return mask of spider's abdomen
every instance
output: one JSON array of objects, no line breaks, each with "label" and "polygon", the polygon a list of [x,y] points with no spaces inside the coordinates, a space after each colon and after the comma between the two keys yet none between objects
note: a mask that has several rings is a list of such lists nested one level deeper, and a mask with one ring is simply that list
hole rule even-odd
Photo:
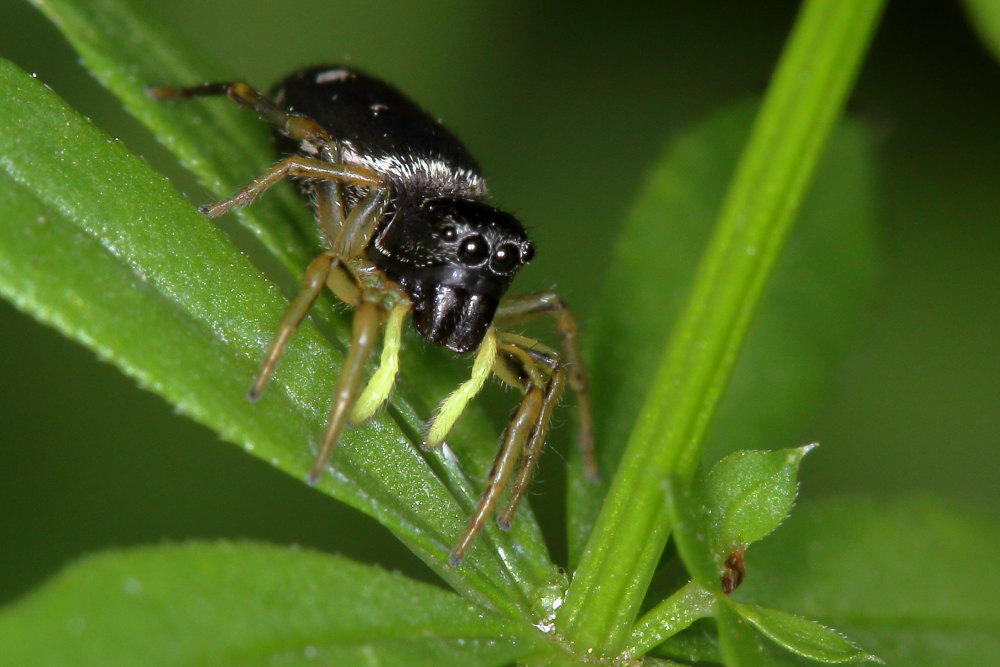
[{"label": "spider's abdomen", "polygon": [[[279,106],[310,118],[320,124],[340,145],[342,161],[372,169],[384,177],[395,197],[405,198],[447,195],[472,200],[481,199],[487,191],[478,165],[463,144],[436,119],[395,88],[374,77],[348,67],[332,65],[309,68],[295,72],[274,87],[273,96]],[[281,137],[282,149],[289,153],[300,153],[330,160],[337,158],[322,153],[323,148]]]}]

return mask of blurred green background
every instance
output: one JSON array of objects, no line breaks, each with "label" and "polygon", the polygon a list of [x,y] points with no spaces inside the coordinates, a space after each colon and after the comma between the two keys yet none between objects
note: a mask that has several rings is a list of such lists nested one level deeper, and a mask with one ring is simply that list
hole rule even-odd
[{"label": "blurred green background", "polygon": [[[516,291],[557,286],[585,323],[618,225],[659,151],[686,126],[721,106],[762,92],[795,14],[797,3],[636,3],[583,10],[577,3],[414,1],[245,3],[234,0],[186,0],[142,10],[181,31],[238,76],[263,87],[303,64],[349,61],[398,84],[462,136],[485,167],[495,197],[531,226],[539,256],[516,284]],[[775,449],[817,440],[823,445],[802,470],[802,495],[928,493],[995,516],[998,505],[1000,334],[1000,69],[980,43],[957,3],[912,1],[890,4],[850,108],[875,130],[879,144],[882,271],[869,312],[820,412],[800,442],[775,442]],[[79,347],[3,303],[0,308],[3,378],[0,387],[0,602],[20,594],[81,553],[121,546],[197,537],[255,538],[321,547],[431,578],[378,524],[229,446]],[[4,0],[0,54],[38,76],[106,131],[152,161],[198,204],[209,199],[135,121],[78,66],[76,56],[52,27],[26,3]],[[548,453],[532,495],[554,537],[561,534],[560,453]],[[246,165],[248,180],[264,165]]]}]

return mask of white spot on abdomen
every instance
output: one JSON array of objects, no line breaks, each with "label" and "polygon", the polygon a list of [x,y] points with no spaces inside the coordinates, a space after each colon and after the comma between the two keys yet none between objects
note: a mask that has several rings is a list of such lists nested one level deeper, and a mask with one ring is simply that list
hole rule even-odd
[{"label": "white spot on abdomen", "polygon": [[339,68],[331,70],[325,71],[317,74],[314,81],[318,84],[323,84],[343,80],[348,78],[353,74],[349,70]]}]

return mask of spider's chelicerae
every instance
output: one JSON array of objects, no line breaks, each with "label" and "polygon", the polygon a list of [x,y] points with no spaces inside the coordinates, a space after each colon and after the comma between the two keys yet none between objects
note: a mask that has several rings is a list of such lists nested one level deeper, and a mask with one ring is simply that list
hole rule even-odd
[{"label": "spider's chelicerae", "polygon": [[[349,67],[327,66],[297,71],[278,84],[270,98],[242,82],[203,84],[185,88],[151,87],[148,94],[159,100],[225,95],[274,125],[284,158],[232,197],[200,209],[213,218],[245,204],[286,177],[295,178],[304,197],[312,206],[327,248],[306,268],[302,287],[281,322],[249,392],[251,399],[259,397],[292,334],[325,286],[355,310],[351,343],[335,390],[325,430],[309,478],[315,484],[346,421],[355,424],[367,420],[390,395],[397,369],[402,325],[408,313],[421,337],[459,353],[474,353],[472,376],[444,400],[425,430],[424,446],[439,447],[464,409],[492,373],[524,394],[507,426],[486,487],[466,529],[448,558],[457,567],[513,477],[512,490],[496,521],[506,530],[529,484],[555,408],[567,382],[577,395],[581,451],[588,476],[596,478],[585,371],[577,346],[575,321],[561,298],[550,292],[503,298],[514,275],[533,255],[533,247],[518,219],[486,203],[486,186],[478,165],[458,139],[438,121],[388,84]],[[502,329],[551,314],[564,346],[565,361],[551,348],[535,340]],[[381,326],[385,327],[381,365],[362,390],[363,370]]]}]

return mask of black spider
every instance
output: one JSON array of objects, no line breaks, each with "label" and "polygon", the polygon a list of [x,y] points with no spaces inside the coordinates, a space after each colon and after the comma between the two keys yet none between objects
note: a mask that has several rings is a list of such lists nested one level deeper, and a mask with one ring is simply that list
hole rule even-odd
[{"label": "black spider", "polygon": [[[424,447],[439,446],[464,409],[492,373],[522,392],[523,398],[509,421],[485,489],[465,531],[448,558],[457,567],[517,469],[512,491],[496,520],[506,530],[529,484],[555,408],[567,382],[577,392],[582,456],[588,475],[596,479],[585,371],[577,346],[575,321],[560,297],[549,292],[502,298],[518,269],[532,258],[534,250],[518,219],[486,203],[486,187],[478,165],[458,139],[439,122],[390,85],[349,67],[327,66],[297,71],[276,86],[271,99],[242,82],[202,84],[186,88],[152,87],[147,90],[155,99],[183,99],[224,94],[274,125],[285,157],[233,197],[200,209],[213,218],[245,204],[285,177],[295,178],[304,197],[311,203],[327,247],[306,269],[302,287],[281,322],[248,395],[259,398],[288,341],[325,285],[355,310],[352,339],[335,392],[321,444],[308,480],[315,484],[346,421],[357,424],[369,418],[390,395],[397,370],[402,323],[409,312],[421,337],[459,353],[475,352],[472,376],[444,400],[425,432]],[[544,343],[498,329],[542,316],[552,315],[564,346],[566,361]],[[363,370],[381,326],[386,326],[380,367],[361,391]]]}]

